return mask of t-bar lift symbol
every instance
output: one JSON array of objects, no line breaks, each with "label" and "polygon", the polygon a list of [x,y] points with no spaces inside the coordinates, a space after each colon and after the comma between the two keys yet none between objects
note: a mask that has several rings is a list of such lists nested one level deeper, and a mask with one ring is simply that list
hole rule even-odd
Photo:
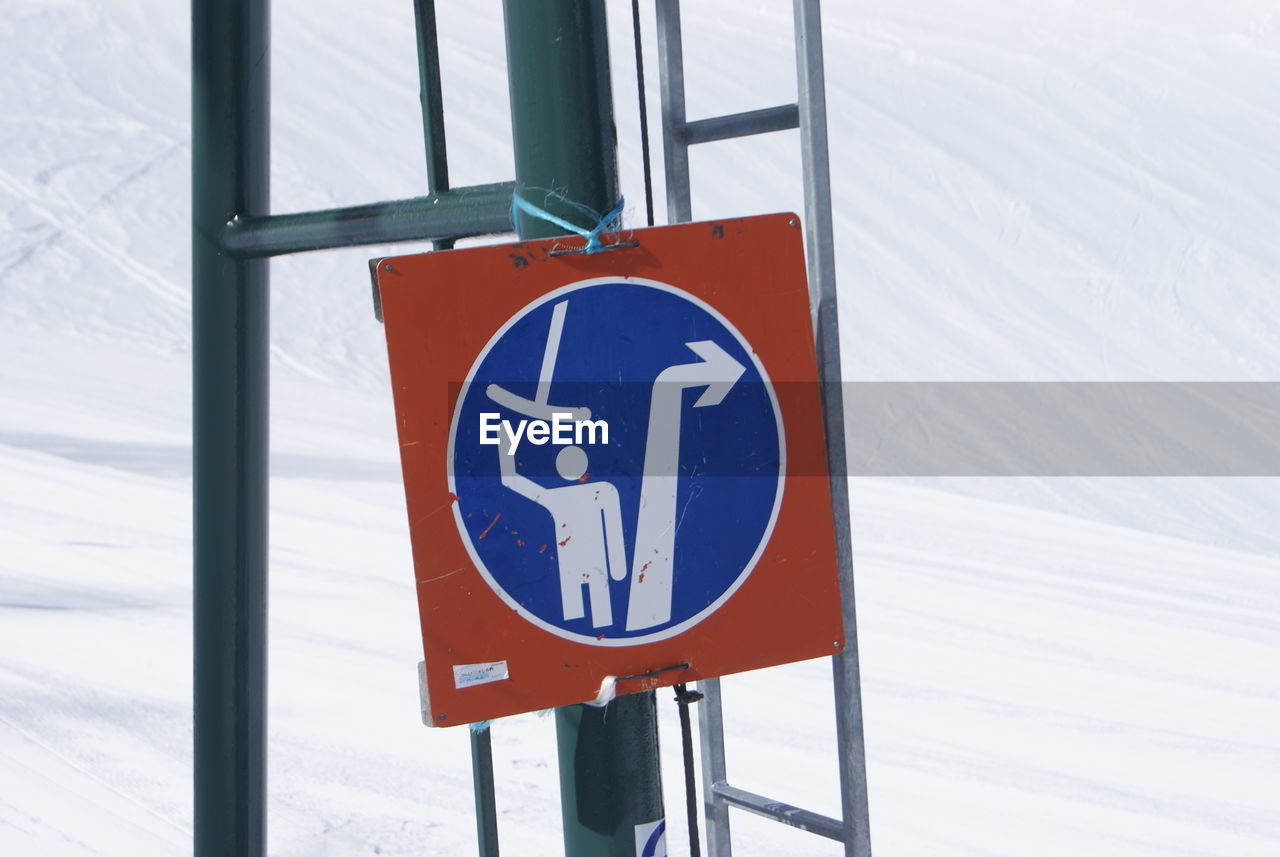
[{"label": "t-bar lift symbol", "polygon": [[[667,367],[653,380],[625,629],[634,632],[670,622],[673,596],[680,430],[683,393],[686,388],[707,387],[692,407],[711,407],[722,402],[746,368],[710,339],[684,343],[702,360]],[[502,484],[548,510],[554,522],[564,619],[580,619],[585,615],[582,587],[586,585],[593,628],[613,625],[608,579],[620,582],[628,577],[617,489],[606,480],[584,481],[589,458],[580,446],[565,447],[557,454],[556,469],[569,484],[548,489],[515,472],[517,466],[504,441],[498,448]],[[550,389],[568,305],[567,299],[554,305],[534,399],[523,398],[494,383],[486,387],[486,395],[496,403],[525,416],[551,420],[555,413],[571,413],[576,421],[592,416],[588,407],[549,406]]]}]

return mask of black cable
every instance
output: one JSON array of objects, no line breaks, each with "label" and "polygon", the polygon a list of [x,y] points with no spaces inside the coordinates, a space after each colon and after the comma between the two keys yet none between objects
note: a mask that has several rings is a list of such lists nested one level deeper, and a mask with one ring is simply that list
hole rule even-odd
[{"label": "black cable", "polygon": [[642,47],[640,29],[640,21],[639,0],[632,0],[632,14],[634,45],[637,72],[640,125],[647,222],[648,226],[654,226],[654,212],[646,94]]},{"label": "black cable", "polygon": [[686,803],[689,831],[691,857],[700,857],[700,843],[697,817],[698,813],[694,767],[692,731],[689,705],[703,698],[700,692],[687,690],[686,685],[682,683],[674,685],[675,697],[678,707],[681,731],[686,793]]}]

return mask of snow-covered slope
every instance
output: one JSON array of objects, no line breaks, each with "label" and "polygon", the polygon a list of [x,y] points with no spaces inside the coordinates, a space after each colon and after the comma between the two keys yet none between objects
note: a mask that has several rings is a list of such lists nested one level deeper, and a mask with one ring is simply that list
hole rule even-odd
[{"label": "snow-covered slope", "polygon": [[[825,15],[846,376],[858,380],[1278,380],[1280,172],[1280,14],[1267,2],[826,3]],[[0,358],[0,855],[174,854],[190,845],[189,172],[187,10],[157,1],[13,0],[0,30]],[[1280,840],[1280,682],[1273,665],[1280,638],[1280,487],[1263,480],[855,481],[853,493],[873,836],[877,854],[1273,855]],[[420,655],[381,331],[371,318],[365,261],[376,249],[290,257],[273,264],[271,854],[470,854],[470,776],[465,733],[426,730],[418,723],[415,666]],[[424,190],[410,3],[275,3],[273,204],[281,212],[412,195]],[[837,810],[827,664],[815,662],[725,680],[732,781],[830,814]],[[786,1],[685,3],[690,116],[786,102],[794,90]],[[453,180],[460,184],[509,178],[511,167],[499,12],[440,1]],[[560,841],[552,725],[533,714],[494,725],[502,834],[508,850],[554,854]],[[693,151],[696,216],[799,208],[797,139],[787,134]],[[627,4],[610,2],[623,178],[633,217],[642,209]],[[837,853],[831,842],[735,814],[739,854]],[[662,721],[671,828],[683,831],[673,710]]]}]

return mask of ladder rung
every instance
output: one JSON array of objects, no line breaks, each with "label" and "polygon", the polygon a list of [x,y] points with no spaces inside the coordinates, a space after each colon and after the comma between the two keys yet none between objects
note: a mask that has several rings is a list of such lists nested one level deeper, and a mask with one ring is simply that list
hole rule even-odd
[{"label": "ladder rung", "polygon": [[785,824],[840,842],[845,840],[844,825],[835,819],[781,802],[771,800],[754,793],[719,782],[712,787],[714,795],[729,804],[778,821]]},{"label": "ladder rung", "polygon": [[688,122],[678,131],[688,145],[735,138],[776,131],[794,129],[799,127],[799,113],[797,104],[791,104]]}]

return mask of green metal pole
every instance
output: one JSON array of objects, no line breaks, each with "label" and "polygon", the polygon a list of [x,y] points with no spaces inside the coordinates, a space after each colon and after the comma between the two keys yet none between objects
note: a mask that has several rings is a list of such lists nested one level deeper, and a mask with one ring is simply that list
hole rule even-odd
[{"label": "green metal pole", "polygon": [[[581,212],[547,198],[536,189],[556,190],[568,199],[605,213],[618,199],[616,146],[603,0],[503,0],[517,185],[536,203],[571,221],[581,221]],[[576,705],[557,710],[556,716],[566,857],[636,857],[635,828],[663,818],[655,700],[652,691],[623,696],[603,708]],[[522,238],[549,237],[563,233],[553,225],[521,214],[517,227]]]},{"label": "green metal pole", "polygon": [[[414,0],[420,82],[420,98],[422,110],[428,184],[429,193],[436,194],[449,190],[447,150],[443,113],[443,101],[435,6],[434,0]],[[437,250],[451,249],[454,245],[454,239],[445,238],[434,241],[432,246]]]},{"label": "green metal pole", "polygon": [[653,690],[622,696],[602,708],[577,705],[556,709],[556,722],[566,857],[637,857],[636,827],[664,818],[658,750],[656,702]]},{"label": "green metal pole", "polygon": [[197,857],[262,857],[264,852],[267,488],[268,364],[268,261],[232,258],[218,240],[223,228],[235,216],[265,216],[268,208],[268,84],[269,10],[267,0],[192,0],[192,37],[194,516],[194,852]]},{"label": "green metal pole", "polygon": [[497,826],[496,798],[492,756],[492,738],[490,726],[487,722],[480,725],[471,724],[470,735],[473,769],[473,787],[476,810],[478,857],[499,857],[499,842]]},{"label": "green metal pole", "polygon": [[[616,145],[603,0],[504,0],[508,67],[517,187],[526,189],[532,201],[572,222],[582,221],[582,213],[556,200],[545,200],[536,189],[556,190],[568,199],[605,213],[618,199]],[[522,238],[539,238],[566,234],[553,224],[521,214],[517,227]]]}]

